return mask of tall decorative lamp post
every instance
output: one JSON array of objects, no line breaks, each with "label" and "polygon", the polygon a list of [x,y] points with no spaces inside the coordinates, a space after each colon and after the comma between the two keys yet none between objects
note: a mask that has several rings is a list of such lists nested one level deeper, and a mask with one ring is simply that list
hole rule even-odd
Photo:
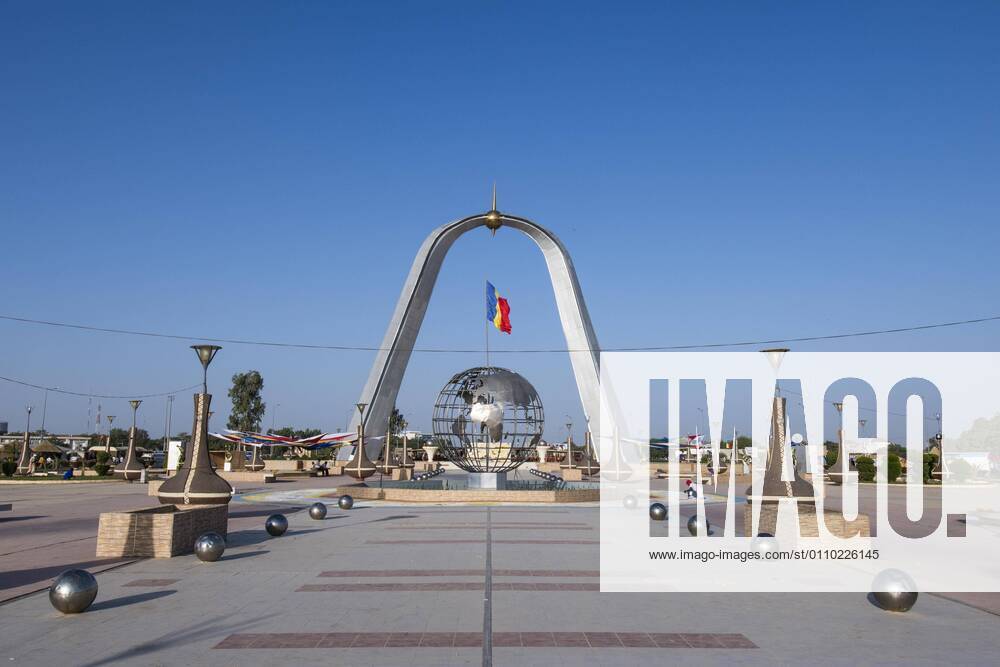
[{"label": "tall decorative lamp post", "polygon": [[752,525],[751,502],[760,502],[761,506],[759,531],[776,534],[778,503],[783,500],[795,500],[801,527],[804,514],[811,510],[815,515],[815,500],[812,485],[800,476],[799,472],[792,465],[792,480],[783,479],[787,459],[786,432],[786,399],[780,395],[777,382],[777,375],[784,356],[789,350],[784,348],[762,350],[775,373],[775,384],[767,459],[761,496],[754,496],[752,486],[746,491],[747,501],[744,518],[747,531]]},{"label": "tall decorative lamp post", "polygon": [[140,478],[144,466],[138,461],[135,448],[136,424],[136,418],[138,407],[143,401],[137,399],[129,401],[133,412],[133,417],[132,424],[129,434],[127,452],[120,468],[115,469],[114,473],[116,477],[130,481],[134,481]]},{"label": "tall decorative lamp post", "polygon": [[835,402],[833,404],[837,411],[838,417],[836,460],[827,471],[827,475],[831,482],[837,485],[842,485],[845,476],[847,472],[856,469],[845,454],[843,438],[843,402]]},{"label": "tall decorative lamp post", "polygon": [[378,471],[384,475],[391,475],[393,470],[397,467],[393,463],[392,458],[391,437],[393,432],[391,410],[388,421],[387,428],[381,459],[378,465]]},{"label": "tall decorative lamp post", "polygon": [[215,355],[221,347],[213,345],[195,345],[191,348],[196,351],[203,368],[203,392],[194,396],[194,420],[190,450],[190,455],[177,473],[162,484],[158,492],[159,501],[164,504],[193,505],[209,505],[228,504],[232,496],[232,488],[228,482],[217,475],[211,464],[208,448],[208,420],[211,396],[207,391],[207,370]]},{"label": "tall decorative lamp post", "polygon": [[587,414],[586,419],[587,424],[585,434],[585,442],[584,461],[581,467],[583,474],[590,476],[597,474],[600,470],[600,466],[595,455],[593,444],[592,435],[590,427],[590,418]]},{"label": "tall decorative lamp post", "polygon": [[373,475],[376,471],[376,467],[367,456],[365,449],[364,420],[364,411],[367,406],[367,403],[357,403],[356,405],[361,417],[358,429],[358,440],[353,457],[344,467],[344,474],[345,474],[361,481]]},{"label": "tall decorative lamp post", "polygon": [[412,469],[416,465],[408,457],[408,448],[409,434],[405,430],[402,436],[402,446],[401,467],[407,469]]},{"label": "tall decorative lamp post", "polygon": [[108,422],[108,428],[109,428],[106,442],[105,453],[110,455],[111,438],[111,434],[113,422],[116,416],[113,415],[107,415],[106,418]]},{"label": "tall decorative lamp post", "polygon": [[30,442],[30,418],[33,406],[26,406],[27,418],[22,448],[18,463],[16,470],[16,474],[23,475],[29,474],[30,466],[31,453]]},{"label": "tall decorative lamp post", "polygon": [[576,467],[573,460],[572,443],[572,422],[566,423],[567,435],[567,451],[565,460],[560,467],[566,469],[573,469]]},{"label": "tall decorative lamp post", "polygon": [[938,450],[938,455],[937,460],[931,473],[931,478],[942,482],[949,472],[944,464],[943,441],[943,435],[941,426],[942,416],[940,412],[934,414],[937,424],[937,431],[934,436],[934,440]]}]

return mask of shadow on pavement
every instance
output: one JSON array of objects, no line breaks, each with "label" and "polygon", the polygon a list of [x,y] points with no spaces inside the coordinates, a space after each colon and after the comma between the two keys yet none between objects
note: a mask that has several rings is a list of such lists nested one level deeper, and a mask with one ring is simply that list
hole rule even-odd
[{"label": "shadow on pavement", "polygon": [[270,536],[261,525],[260,529],[243,530],[229,533],[227,537],[227,543],[231,546],[247,546],[280,539],[316,532],[322,529],[308,529],[290,530],[282,536],[276,537]]},{"label": "shadow on pavement", "polygon": [[87,569],[92,567],[109,565],[120,561],[123,559],[104,559],[72,563],[68,563],[28,569],[0,571],[0,590],[8,589],[53,579],[64,571],[71,569]]},{"label": "shadow on pavement", "polygon": [[170,632],[150,641],[141,643],[126,649],[80,665],[80,667],[97,667],[136,660],[138,664],[151,664],[149,659],[138,661],[141,657],[162,650],[166,651],[178,646],[208,638],[215,638],[222,639],[230,634],[251,628],[255,625],[265,620],[264,615],[256,618],[230,624],[200,621],[187,628]]},{"label": "shadow on pavement", "polygon": [[91,607],[89,611],[98,611],[136,604],[160,598],[174,594],[176,590],[159,590],[139,594],[135,594],[94,603]]},{"label": "shadow on pavement", "polygon": [[219,561],[228,561],[241,559],[253,557],[270,553],[270,551],[266,550],[258,550],[260,551],[255,551],[229,555],[224,555]]},{"label": "shadow on pavement", "polygon": [[229,513],[229,519],[239,518],[260,517],[265,517],[283,510],[290,513],[303,510],[306,506],[272,506],[267,508],[231,511]]}]

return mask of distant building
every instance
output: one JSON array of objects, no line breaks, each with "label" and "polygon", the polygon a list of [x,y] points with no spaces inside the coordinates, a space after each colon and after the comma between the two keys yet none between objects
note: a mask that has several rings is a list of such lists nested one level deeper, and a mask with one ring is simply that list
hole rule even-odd
[{"label": "distant building", "polygon": [[4,421],[3,421],[1,422],[0,423],[0,434],[7,434],[8,432],[8,422]]},{"label": "distant building", "polygon": [[[46,440],[53,440],[62,442],[73,452],[84,452],[88,447],[90,439],[90,435],[59,435],[47,434],[45,435],[31,435],[31,442],[32,447]],[[7,445],[13,445],[18,449],[23,441],[23,433],[19,434],[8,434],[5,428],[0,437],[0,447]]]}]

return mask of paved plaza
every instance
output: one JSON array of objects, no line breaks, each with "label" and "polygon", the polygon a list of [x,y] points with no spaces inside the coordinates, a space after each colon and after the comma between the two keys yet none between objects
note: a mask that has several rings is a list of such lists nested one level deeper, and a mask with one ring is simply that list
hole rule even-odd
[{"label": "paved plaza", "polygon": [[[301,480],[248,490],[231,505],[229,546],[221,562],[203,563],[191,555],[159,560],[93,562],[98,511],[151,506],[143,485],[99,484],[56,487],[2,487],[16,510],[0,520],[0,542],[4,573],[0,656],[15,664],[143,665],[326,664],[362,665],[541,664],[640,664],[679,661],[695,664],[787,664],[811,658],[826,664],[865,664],[893,661],[929,664],[982,664],[993,661],[992,638],[1000,627],[1000,619],[992,613],[936,595],[923,595],[909,614],[890,614],[875,607],[861,594],[603,594],[599,592],[598,509],[594,506],[407,506],[360,502],[350,511],[339,510],[331,497],[326,520],[312,521],[304,510],[312,498],[333,495],[343,478]],[[46,593],[22,594],[44,586],[62,568],[75,564],[99,573],[100,596],[87,613],[63,617],[50,606]],[[263,531],[263,517],[282,506],[291,529],[278,539]]]}]

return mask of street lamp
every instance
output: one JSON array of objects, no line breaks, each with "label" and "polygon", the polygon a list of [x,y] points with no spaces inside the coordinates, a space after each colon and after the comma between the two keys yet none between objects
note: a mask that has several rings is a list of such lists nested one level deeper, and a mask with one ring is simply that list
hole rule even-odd
[{"label": "street lamp", "polygon": [[360,417],[357,434],[357,445],[353,456],[349,462],[344,466],[344,473],[358,480],[363,480],[376,472],[376,467],[367,456],[365,449],[364,420],[364,411],[368,404],[359,402],[356,406],[359,412]]},{"label": "street lamp", "polygon": [[567,430],[567,437],[566,458],[560,468],[572,469],[575,468],[572,452],[572,429],[573,425],[571,421],[567,421],[565,425]]},{"label": "street lamp", "polygon": [[28,473],[30,469],[30,459],[31,455],[30,442],[30,417],[33,410],[33,406],[26,406],[27,418],[22,449],[16,472],[23,475]]},{"label": "street lamp", "polygon": [[215,345],[201,344],[203,345],[192,345],[191,349],[195,350],[203,367],[203,394],[207,394],[207,369],[216,354],[222,347]]},{"label": "street lamp", "polygon": [[106,444],[105,453],[110,454],[111,433],[112,429],[113,420],[115,419],[115,415],[107,415],[106,418],[108,422],[108,431]]},{"label": "street lamp", "polygon": [[379,465],[380,474],[380,488],[382,484],[382,477],[387,474],[391,475],[392,471],[395,467],[392,463],[391,444],[391,437],[393,432],[392,427],[392,412],[390,409],[390,415],[387,422],[387,428],[381,461]]},{"label": "street lamp", "polygon": [[186,449],[184,466],[161,485],[157,494],[161,504],[206,505],[218,505],[227,504],[232,500],[233,488],[227,481],[217,475],[211,463],[208,448],[208,422],[212,397],[207,391],[207,370],[215,355],[222,347],[214,345],[193,345],[203,369],[203,392],[194,395],[194,419],[190,444]]},{"label": "street lamp", "polygon": [[136,425],[137,410],[142,401],[138,399],[134,399],[129,401],[133,414],[132,424],[129,434],[127,450],[121,467],[114,471],[116,476],[127,481],[134,481],[140,478],[143,468],[142,464],[137,461],[135,447]]},{"label": "street lamp", "polygon": [[47,433],[45,427],[47,411],[47,400],[50,389],[58,391],[61,388],[55,387],[50,388],[46,387],[44,392],[43,407],[43,411],[41,427],[41,433]]},{"label": "street lamp", "polygon": [[792,479],[786,481],[784,472],[790,463],[786,445],[787,420],[786,415],[787,398],[781,397],[778,382],[778,374],[784,357],[789,350],[785,348],[762,349],[774,373],[774,388],[770,425],[770,434],[763,482],[760,496],[754,496],[752,485],[747,491],[748,503],[761,501],[761,512],[758,530],[775,534],[777,526],[777,506],[780,501],[792,499],[796,501],[799,516],[809,511],[808,506],[814,502],[814,491],[811,484],[802,478],[795,467],[791,466]]},{"label": "street lamp", "polygon": [[934,437],[938,450],[938,456],[934,467],[931,473],[931,477],[943,481],[946,470],[944,466],[943,443],[943,437],[941,424],[942,416],[939,412],[934,414],[937,424],[937,431]]},{"label": "street lamp", "polygon": [[833,404],[837,411],[838,415],[837,444],[837,456],[835,461],[826,473],[833,484],[842,484],[846,473],[852,468],[849,462],[845,460],[843,429],[843,419],[842,415],[844,406],[842,402],[834,402]]},{"label": "street lamp", "polygon": [[163,448],[164,458],[164,468],[168,467],[166,463],[168,453],[172,413],[172,404],[174,400],[174,395],[167,396],[166,413]]}]

